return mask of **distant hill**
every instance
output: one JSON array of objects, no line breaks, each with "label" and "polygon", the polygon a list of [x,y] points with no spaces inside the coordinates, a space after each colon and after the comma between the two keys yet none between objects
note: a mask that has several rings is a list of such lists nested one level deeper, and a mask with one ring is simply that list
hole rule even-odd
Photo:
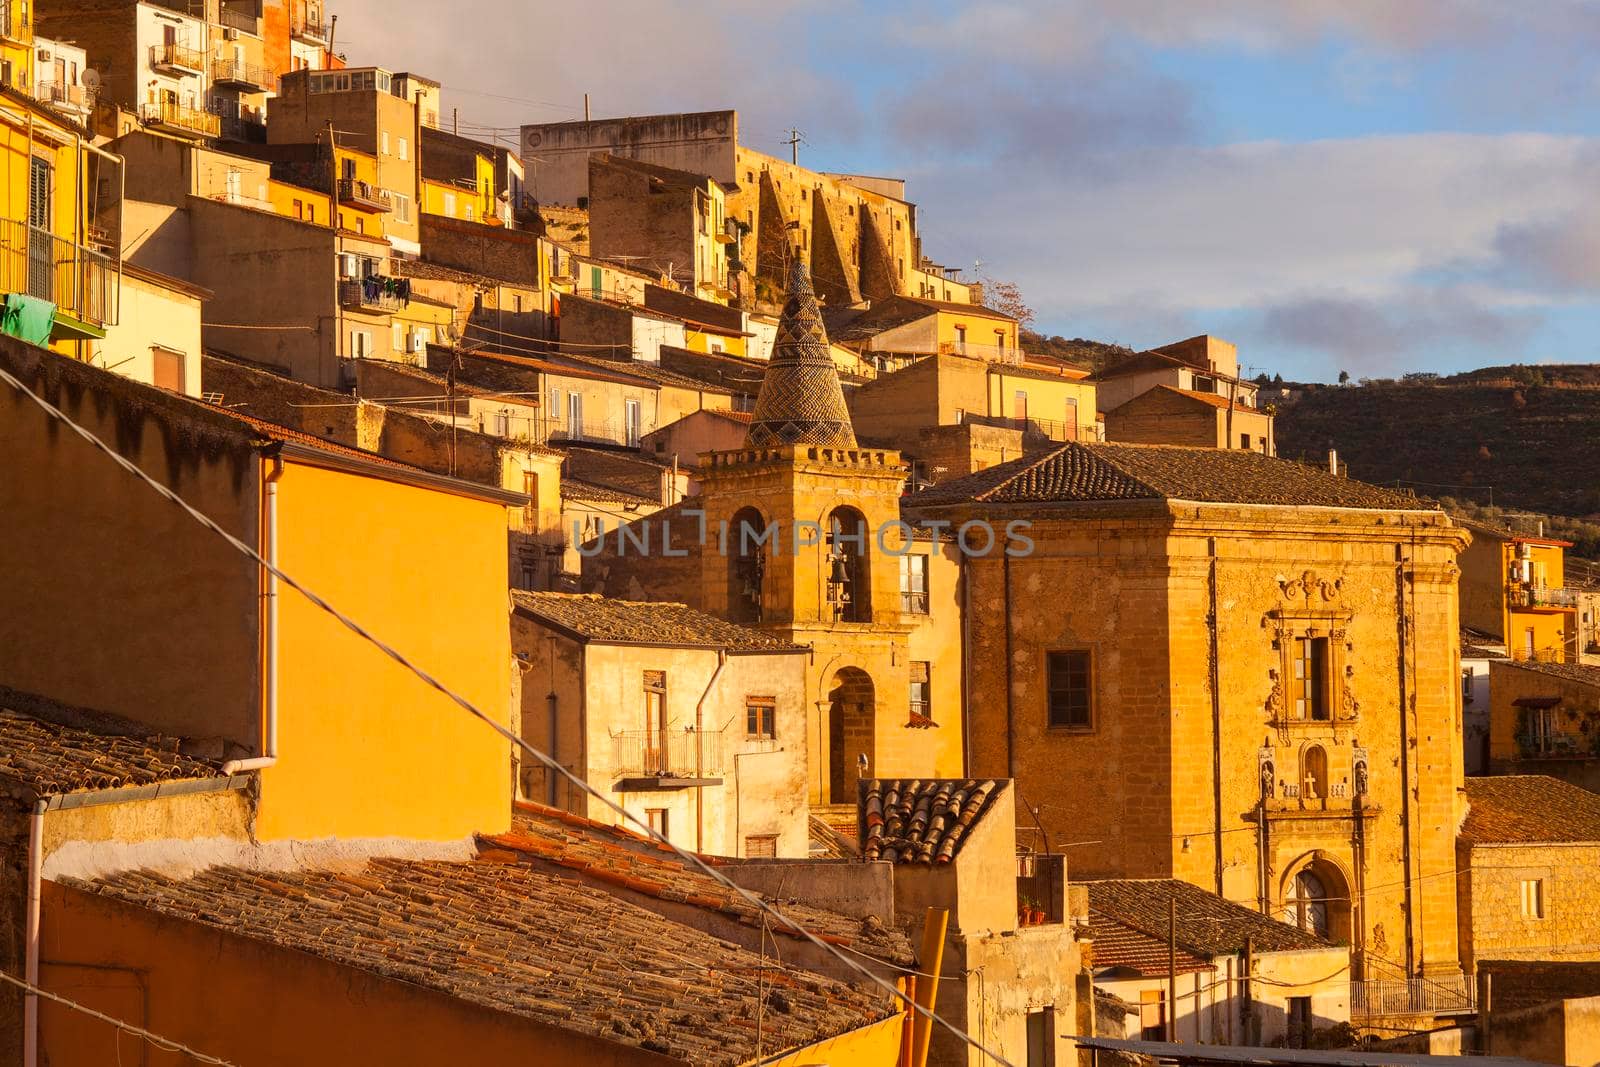
[{"label": "distant hill", "polygon": [[1050,356],[1092,372],[1098,371],[1134,354],[1133,348],[1081,338],[1064,338],[1060,336],[1048,336],[1023,329],[1020,336],[1021,346],[1026,353]]},{"label": "distant hill", "polygon": [[1484,504],[1493,504],[1552,514],[1591,518],[1600,516],[1600,366],[1574,365],[1555,367],[1498,367],[1438,380],[1416,376],[1397,382],[1366,382],[1359,386],[1306,386],[1278,408],[1276,432],[1279,455],[1321,462],[1335,448],[1353,477],[1378,484],[1401,485],[1433,497],[1451,496]]}]

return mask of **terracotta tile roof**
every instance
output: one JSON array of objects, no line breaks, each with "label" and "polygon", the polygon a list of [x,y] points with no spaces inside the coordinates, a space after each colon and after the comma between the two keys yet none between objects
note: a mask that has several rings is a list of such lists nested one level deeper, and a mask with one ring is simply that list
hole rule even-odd
[{"label": "terracotta tile roof", "polygon": [[723,648],[755,652],[790,652],[806,647],[789,643],[758,630],[738,625],[676,603],[620,600],[595,594],[515,591],[511,592],[516,609],[571,632],[588,641],[603,643],[632,643],[681,647]]},{"label": "terracotta tile roof", "polygon": [[1169,935],[1169,900],[1177,899],[1176,941],[1180,949],[1203,959],[1242,953],[1246,936],[1251,938],[1254,952],[1272,952],[1325,949],[1331,944],[1311,934],[1177,879],[1153,879],[1149,880],[1107,880],[1087,882],[1090,912],[1165,942]]},{"label": "terracotta tile roof", "polygon": [[1461,657],[1466,658],[1508,658],[1507,650],[1499,638],[1489,634],[1469,629],[1463,628],[1461,632]]},{"label": "terracotta tile roof", "polygon": [[1064,503],[1172,499],[1198,502],[1422,511],[1434,509],[1429,501],[1333,475],[1319,468],[1243,450],[1225,450],[1163,445],[1066,443],[1050,452],[1018,459],[933,487],[906,500],[909,506],[957,503]]},{"label": "terracotta tile roof", "polygon": [[947,864],[957,856],[963,841],[1005,785],[995,780],[923,779],[872,779],[863,783],[858,821],[863,858],[898,863]]},{"label": "terracotta tile roof", "polygon": [[[1091,909],[1089,917],[1093,949],[1093,966],[1130,970],[1142,976],[1166,976],[1169,968],[1169,944],[1164,936],[1159,938],[1118,921],[1101,912]],[[1177,973],[1184,974],[1213,970],[1213,964],[1180,947],[1176,954]]]},{"label": "terracotta tile roof", "polygon": [[[605,825],[566,811],[528,802],[518,802],[511,833],[485,839],[489,844],[519,853],[530,862],[539,861],[575,871],[599,883],[666,902],[704,908],[756,930],[762,926],[761,913],[732,890],[682,861],[664,846],[622,828]],[[887,929],[875,919],[859,919],[791,900],[778,905],[783,914],[801,924],[809,932],[830,943],[850,946],[881,959],[905,964],[915,958],[909,942],[902,932]],[[801,935],[796,928],[774,927],[776,933],[798,940]]]},{"label": "terracotta tile roof", "polygon": [[1206,370],[1187,361],[1155,351],[1145,351],[1128,357],[1090,376],[1092,381],[1104,381],[1139,373],[1169,370],[1177,368],[1196,370]]},{"label": "terracotta tile roof", "polygon": [[1552,663],[1529,660],[1508,661],[1498,666],[1502,669],[1515,669],[1528,671],[1600,689],[1600,666],[1572,663]]},{"label": "terracotta tile roof", "polygon": [[152,785],[160,782],[218,777],[221,772],[221,763],[199,759],[178,752],[179,739],[156,736],[131,736],[109,735],[39,719],[14,711],[0,708],[0,778],[15,781],[40,796],[85,791]]},{"label": "terracotta tile roof", "polygon": [[298,443],[336,455],[353,458],[383,466],[408,471],[419,471],[423,469],[378,454],[342,445],[324,438],[283,426],[218,405],[202,404],[208,408],[252,428],[264,437],[273,441]]},{"label": "terracotta tile roof", "polygon": [[758,999],[766,990],[762,1034],[767,1051],[806,1045],[887,1016],[885,1001],[870,992],[758,955],[570,877],[536,869],[513,850],[486,847],[473,862],[371,860],[357,871],[301,870],[281,873],[217,867],[181,881],[151,872],[125,872],[94,883],[67,881],[76,888],[249,939],[309,954],[341,965],[432,990],[493,1010],[700,1064],[733,1065],[755,1058]]},{"label": "terracotta tile roof", "polygon": [[1080,370],[1068,368],[1063,364],[1060,368],[1038,365],[994,362],[989,364],[989,373],[993,375],[1025,378],[1037,380],[1056,381],[1078,381],[1087,378],[1087,373]]},{"label": "terracotta tile roof", "polygon": [[646,497],[605,486],[601,486],[568,477],[563,477],[560,484],[561,496],[565,499],[602,503],[607,503],[654,508],[662,507],[660,502]]},{"label": "terracotta tile roof", "polygon": [[597,370],[643,380],[656,384],[701,391],[717,392],[732,395],[733,389],[706,377],[697,377],[638,361],[609,360],[602,357],[563,352],[550,357],[559,364],[576,368]]},{"label": "terracotta tile roof", "polygon": [[1600,795],[1552,777],[1537,775],[1467,777],[1464,786],[1470,809],[1458,836],[1472,844],[1525,844],[1575,842],[1600,842]]}]

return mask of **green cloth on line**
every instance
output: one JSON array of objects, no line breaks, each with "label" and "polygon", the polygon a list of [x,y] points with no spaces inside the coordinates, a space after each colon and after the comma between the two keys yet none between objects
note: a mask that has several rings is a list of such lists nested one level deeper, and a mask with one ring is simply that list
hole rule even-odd
[{"label": "green cloth on line", "polygon": [[10,293],[5,296],[3,312],[0,312],[0,331],[41,348],[48,345],[55,319],[56,305],[49,301],[19,293]]}]

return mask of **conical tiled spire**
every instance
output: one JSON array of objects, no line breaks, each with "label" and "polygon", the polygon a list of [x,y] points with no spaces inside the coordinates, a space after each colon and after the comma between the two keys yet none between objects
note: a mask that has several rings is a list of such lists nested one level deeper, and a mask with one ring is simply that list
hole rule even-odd
[{"label": "conical tiled spire", "polygon": [[764,373],[745,443],[756,448],[798,444],[816,444],[853,448],[857,444],[806,264],[797,259],[790,268],[789,294],[779,322],[772,357]]}]

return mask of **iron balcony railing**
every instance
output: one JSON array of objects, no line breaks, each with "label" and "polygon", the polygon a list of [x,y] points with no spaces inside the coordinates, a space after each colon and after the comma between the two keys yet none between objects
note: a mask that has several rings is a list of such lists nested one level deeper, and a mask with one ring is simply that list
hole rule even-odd
[{"label": "iron balcony railing", "polygon": [[339,287],[340,303],[347,308],[392,312],[403,310],[407,305],[406,299],[383,284],[384,280],[380,278],[369,278],[363,281],[349,280],[341,281]]},{"label": "iron balcony railing", "polygon": [[612,420],[581,420],[575,425],[564,411],[560,418],[552,419],[549,436],[551,440],[600,442],[632,446],[636,446],[645,434],[652,432],[654,428],[642,422],[634,423],[624,419]]},{"label": "iron balcony railing", "polygon": [[1053,441],[1086,440],[1097,439],[1098,434],[1089,428],[1061,421],[1024,417],[1019,418],[999,416],[990,416],[964,412],[960,419],[960,423],[1007,429],[1016,429],[1028,434],[1043,436]]},{"label": "iron balcony railing", "polygon": [[0,37],[20,41],[24,40],[21,33],[25,28],[25,23],[21,19],[17,4],[11,0],[0,0]]},{"label": "iron balcony railing", "polygon": [[1529,586],[1515,586],[1510,590],[1509,599],[1512,607],[1539,607],[1576,608],[1578,604],[1578,592],[1570,589]]},{"label": "iron balcony railing", "polygon": [[206,71],[206,55],[204,51],[177,44],[161,44],[150,46],[150,66],[154,68],[173,70],[198,76]]},{"label": "iron balcony railing", "polygon": [[617,773],[621,776],[688,778],[701,778],[722,773],[722,737],[721,732],[669,729],[662,731],[636,730],[613,734],[613,758]]},{"label": "iron balcony railing", "polygon": [[53,81],[38,82],[35,91],[36,100],[58,107],[93,108],[97,95],[97,90],[85,86]]},{"label": "iron balcony railing", "polygon": [[390,191],[360,180],[349,178],[343,178],[338,181],[338,198],[340,202],[373,211],[390,211],[392,204],[392,197]]},{"label": "iron balcony railing", "polygon": [[58,308],[87,323],[98,326],[114,325],[118,319],[120,282],[116,261],[104,254],[18,220],[0,220],[0,293],[22,293],[54,303]]},{"label": "iron balcony railing", "polygon": [[260,19],[253,13],[224,5],[220,8],[219,21],[222,26],[248,33],[254,36],[260,36]]},{"label": "iron balcony railing", "polygon": [[1471,976],[1461,975],[1456,977],[1362,980],[1353,980],[1350,984],[1350,1009],[1353,1018],[1366,1019],[1385,1017],[1472,1013],[1476,1006],[1476,982]]},{"label": "iron balcony railing", "polygon": [[218,115],[199,109],[168,102],[141,105],[140,114],[141,120],[148,124],[157,124],[209,137],[220,136],[221,119]]},{"label": "iron balcony railing", "polygon": [[228,87],[240,88],[257,92],[275,92],[277,87],[277,78],[269,68],[246,63],[229,58],[216,58],[212,64],[212,78],[214,83]]},{"label": "iron balcony railing", "polygon": [[328,29],[327,25],[302,13],[296,13],[291,20],[291,32],[293,36],[307,42],[326,45],[328,38]]}]

